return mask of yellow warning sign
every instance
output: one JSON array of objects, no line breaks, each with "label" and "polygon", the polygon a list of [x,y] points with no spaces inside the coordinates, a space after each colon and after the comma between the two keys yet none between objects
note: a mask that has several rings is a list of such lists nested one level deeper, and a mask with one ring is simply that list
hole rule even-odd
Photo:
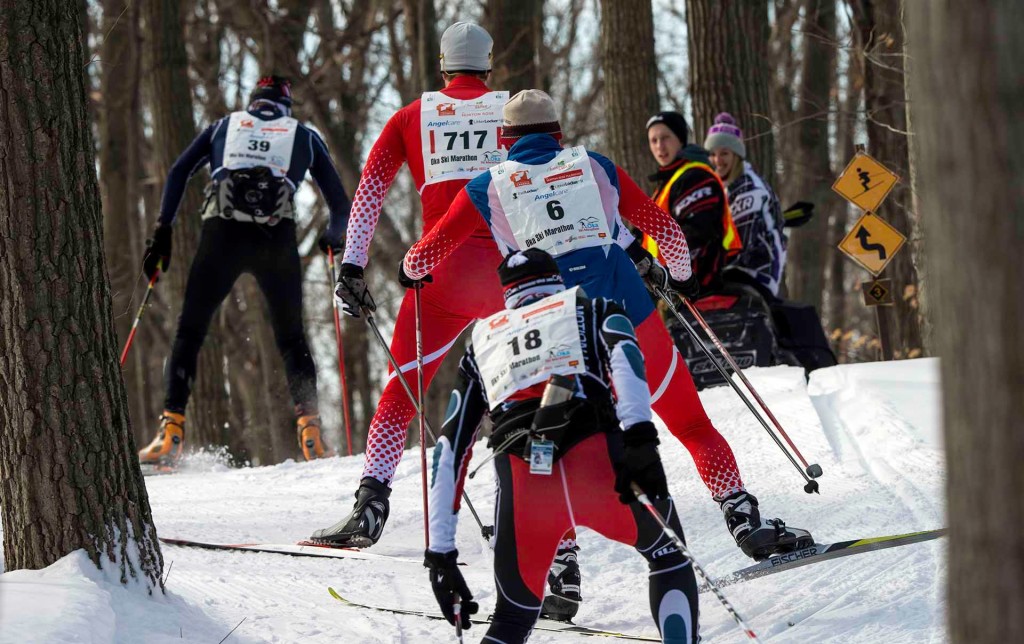
[{"label": "yellow warning sign", "polygon": [[880,273],[902,247],[906,241],[906,237],[882,219],[871,213],[865,213],[857,222],[838,246],[839,249],[864,268],[876,276]]},{"label": "yellow warning sign", "polygon": [[875,212],[891,190],[900,180],[898,176],[890,171],[879,162],[867,154],[861,152],[856,154],[843,172],[832,186],[833,190],[863,210],[869,212]]}]

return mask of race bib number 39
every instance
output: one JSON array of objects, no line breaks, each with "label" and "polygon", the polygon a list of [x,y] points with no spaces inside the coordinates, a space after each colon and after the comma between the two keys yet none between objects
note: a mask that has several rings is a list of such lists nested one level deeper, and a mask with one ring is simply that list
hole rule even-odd
[{"label": "race bib number 39", "polygon": [[553,374],[567,375],[584,372],[585,366],[576,315],[577,287],[522,308],[503,311],[477,323],[473,330],[472,337],[477,363],[484,381],[485,391],[491,410],[507,399],[514,393],[546,380]]},{"label": "race bib number 39", "polygon": [[283,117],[271,120],[264,120],[257,118],[246,112],[236,112],[231,114],[227,127],[223,163],[223,167],[229,169],[240,169],[256,167],[268,167],[279,177],[286,175],[289,170],[298,123],[296,119],[289,117]]},{"label": "race bib number 39", "polygon": [[462,100],[451,98],[439,92],[428,92],[421,97],[421,137],[424,172],[424,185],[446,181],[472,178],[506,159],[506,151],[500,147],[498,139],[502,122],[502,109],[508,98],[508,92],[491,92],[474,99]]},{"label": "race bib number 39", "polygon": [[545,165],[530,165],[509,161],[491,170],[492,179],[506,220],[519,249],[538,248],[556,256],[581,248],[607,245],[613,242],[598,185],[595,179],[589,155],[582,146],[564,150]]}]

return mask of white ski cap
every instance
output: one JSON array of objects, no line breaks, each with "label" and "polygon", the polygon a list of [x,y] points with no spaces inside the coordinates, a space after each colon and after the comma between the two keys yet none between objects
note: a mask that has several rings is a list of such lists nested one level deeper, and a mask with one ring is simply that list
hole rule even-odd
[{"label": "white ski cap", "polygon": [[493,40],[487,31],[479,25],[468,22],[457,22],[445,30],[440,40],[440,66],[442,72],[461,71],[474,71],[485,72],[491,70]]}]

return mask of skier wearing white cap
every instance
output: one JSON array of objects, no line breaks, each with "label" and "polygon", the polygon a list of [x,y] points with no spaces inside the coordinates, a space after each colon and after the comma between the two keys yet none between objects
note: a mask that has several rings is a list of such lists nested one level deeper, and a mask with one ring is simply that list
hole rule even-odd
[{"label": "skier wearing white cap", "polygon": [[[470,22],[457,22],[444,31],[440,44],[440,71],[446,87],[437,92],[427,92],[392,116],[371,149],[354,196],[336,297],[345,313],[358,318],[363,307],[374,310],[375,305],[363,277],[368,251],[387,191],[403,165],[407,164],[421,199],[424,235],[431,230],[470,179],[507,158],[498,143],[502,109],[509,93],[490,90],[485,83],[491,70],[492,39],[485,29]],[[477,319],[485,318],[504,307],[495,269],[502,259],[482,221],[445,270],[437,271],[421,291],[425,387],[460,333]],[[390,486],[405,447],[407,428],[416,411],[399,382],[391,373],[369,427],[365,463],[353,510],[334,526],[314,532],[313,540],[336,546],[369,547],[380,538],[389,513]],[[412,292],[402,302],[396,322],[391,348],[404,373],[415,368],[415,309]]]}]

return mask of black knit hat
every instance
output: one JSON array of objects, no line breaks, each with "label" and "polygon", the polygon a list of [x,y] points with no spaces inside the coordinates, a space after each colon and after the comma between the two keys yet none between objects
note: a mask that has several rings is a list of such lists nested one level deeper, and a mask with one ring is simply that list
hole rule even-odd
[{"label": "black knit hat", "polygon": [[665,125],[680,141],[683,146],[686,146],[688,142],[688,124],[684,116],[678,112],[670,111],[665,111],[656,114],[648,119],[646,126],[647,130],[659,123]]},{"label": "black knit hat", "polygon": [[291,83],[288,78],[274,75],[272,76],[264,77],[259,80],[256,87],[250,97],[250,104],[258,100],[267,100],[282,104],[290,108],[293,103],[290,87]]},{"label": "black knit hat", "polygon": [[507,256],[498,268],[499,279],[508,296],[509,292],[546,284],[564,284],[558,266],[551,254],[536,248],[532,248],[524,251],[518,251]]}]

